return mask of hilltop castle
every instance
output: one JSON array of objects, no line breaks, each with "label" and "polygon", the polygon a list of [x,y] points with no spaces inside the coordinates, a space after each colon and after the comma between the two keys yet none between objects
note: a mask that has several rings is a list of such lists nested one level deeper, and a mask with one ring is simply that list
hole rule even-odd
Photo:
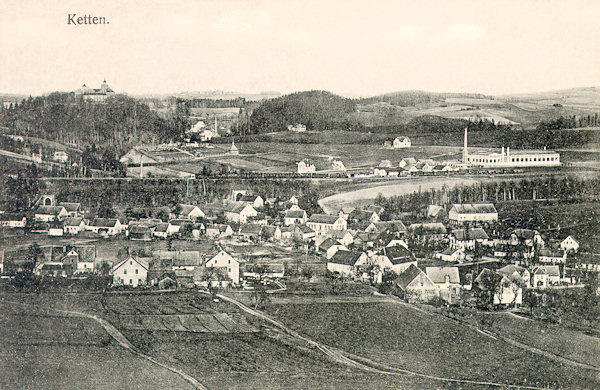
[{"label": "hilltop castle", "polygon": [[107,84],[106,80],[104,80],[101,85],[99,89],[90,88],[83,84],[83,86],[75,91],[75,96],[83,96],[84,99],[92,100],[97,102],[101,102],[105,100],[109,96],[116,94]]}]

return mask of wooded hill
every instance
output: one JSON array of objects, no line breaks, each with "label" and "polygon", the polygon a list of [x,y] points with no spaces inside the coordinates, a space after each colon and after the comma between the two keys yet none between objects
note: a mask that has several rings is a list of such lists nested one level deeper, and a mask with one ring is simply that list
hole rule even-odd
[{"label": "wooded hill", "polygon": [[286,129],[288,125],[298,124],[304,124],[308,130],[329,130],[337,128],[346,118],[347,114],[356,110],[356,102],[325,91],[308,91],[295,93],[269,100],[264,101],[259,107],[254,110],[250,119],[250,133],[255,134],[259,133],[281,131]]},{"label": "wooded hill", "polygon": [[80,147],[91,145],[109,145],[121,151],[133,145],[145,142],[167,141],[173,139],[182,133],[187,125],[184,109],[179,110],[170,117],[162,118],[145,104],[135,99],[122,95],[111,96],[102,103],[88,101],[71,93],[53,93],[47,96],[29,98],[18,104],[13,104],[0,110],[0,125],[5,126],[17,134],[38,137],[66,144],[74,144]]}]

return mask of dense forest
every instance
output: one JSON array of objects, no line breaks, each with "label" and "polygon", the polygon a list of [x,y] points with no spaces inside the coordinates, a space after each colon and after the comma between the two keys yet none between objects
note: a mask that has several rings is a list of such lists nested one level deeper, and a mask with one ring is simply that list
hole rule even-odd
[{"label": "dense forest", "polygon": [[577,116],[575,115],[567,117],[562,116],[555,120],[546,121],[542,121],[536,128],[537,130],[542,131],[570,129],[586,127],[595,127],[600,125],[598,113],[591,115]]},{"label": "dense forest", "polygon": [[356,110],[356,105],[352,100],[341,97],[325,91],[308,91],[296,93],[273,99],[267,100],[254,110],[250,118],[250,133],[255,134],[268,132],[283,131],[290,125],[299,123],[306,125],[308,130],[329,130],[338,128],[340,123],[345,120],[347,114]]},{"label": "dense forest", "polygon": [[47,96],[29,98],[18,104],[13,104],[0,110],[0,125],[7,127],[16,134],[37,137],[82,147],[95,145],[99,148],[109,146],[121,152],[133,145],[146,142],[168,141],[178,138],[184,131],[187,126],[187,114],[189,107],[185,104],[177,104],[173,113],[166,119],[151,111],[147,105],[135,99],[122,95],[110,97],[102,103],[88,101],[71,93],[53,93]]}]

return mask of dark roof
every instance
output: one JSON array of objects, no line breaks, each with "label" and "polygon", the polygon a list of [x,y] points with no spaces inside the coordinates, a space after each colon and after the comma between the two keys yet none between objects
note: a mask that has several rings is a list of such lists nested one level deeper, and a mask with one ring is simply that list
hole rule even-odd
[{"label": "dark roof", "polygon": [[423,235],[432,234],[446,234],[447,232],[446,227],[441,223],[437,223],[419,223],[411,224],[408,228],[409,231],[421,230]]},{"label": "dark roof", "polygon": [[66,218],[64,222],[64,226],[79,226],[84,219],[81,217],[68,217],[70,218]]},{"label": "dark roof", "polygon": [[308,222],[320,223],[327,224],[333,224],[337,221],[339,217],[337,215],[317,214],[312,214],[308,220]]},{"label": "dark roof", "polygon": [[462,241],[469,240],[488,239],[489,237],[483,228],[472,228],[468,230],[462,229],[457,229],[452,231],[452,234],[457,240]]},{"label": "dark roof", "polygon": [[63,207],[69,212],[75,212],[80,210],[81,206],[81,204],[80,203],[72,202],[61,202],[57,205]]},{"label": "dark roof", "polygon": [[331,238],[327,238],[319,245],[319,249],[326,251],[332,247],[333,246],[338,244],[339,243],[335,240]]},{"label": "dark roof", "polygon": [[304,218],[306,214],[304,210],[288,210],[285,214],[285,218]]},{"label": "dark roof", "polygon": [[91,222],[90,226],[99,227],[115,227],[118,220],[113,218],[93,218],[95,219]]},{"label": "dark roof", "polygon": [[328,261],[328,263],[333,263],[338,264],[349,265],[354,266],[354,265],[358,259],[362,254],[362,252],[354,251],[337,251]]},{"label": "dark roof", "polygon": [[522,229],[518,228],[520,229],[516,229],[511,233],[514,233],[518,238],[526,240],[529,240],[534,238],[536,234],[540,234],[535,230],[527,229]]},{"label": "dark roof", "polygon": [[412,263],[406,270],[397,277],[395,281],[398,286],[404,289],[419,275],[424,272]]},{"label": "dark roof", "polygon": [[197,206],[185,204],[179,204],[180,210],[181,208],[180,215],[189,215]]},{"label": "dark roof", "polygon": [[414,257],[411,251],[403,246],[399,244],[398,246],[388,247],[384,248],[384,253],[390,260],[394,264],[398,264],[404,262],[408,260],[412,260]]},{"label": "dark roof", "polygon": [[1,213],[0,216],[0,221],[22,221],[23,218],[26,218],[25,215],[21,214],[13,213]]},{"label": "dark roof", "polygon": [[58,215],[63,208],[64,210],[64,206],[39,206],[37,210],[36,209],[36,214]]},{"label": "dark roof", "polygon": [[169,223],[160,223],[156,225],[155,232],[167,232],[169,225]]},{"label": "dark roof", "polygon": [[262,231],[262,225],[256,224],[242,224],[240,227],[240,231],[239,229],[240,234],[260,234]]}]

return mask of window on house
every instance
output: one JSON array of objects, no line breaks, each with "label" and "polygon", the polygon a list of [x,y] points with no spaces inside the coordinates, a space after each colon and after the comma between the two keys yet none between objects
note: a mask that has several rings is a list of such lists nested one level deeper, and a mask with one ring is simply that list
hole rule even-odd
[{"label": "window on house", "polygon": [[135,270],[135,274],[136,274],[140,273],[138,271],[140,270],[136,269]]},{"label": "window on house", "polygon": [[123,271],[124,276],[125,275],[127,274],[127,270],[125,268]]},{"label": "window on house", "polygon": [[133,283],[132,284],[132,279],[129,279],[129,284],[132,285]]}]

